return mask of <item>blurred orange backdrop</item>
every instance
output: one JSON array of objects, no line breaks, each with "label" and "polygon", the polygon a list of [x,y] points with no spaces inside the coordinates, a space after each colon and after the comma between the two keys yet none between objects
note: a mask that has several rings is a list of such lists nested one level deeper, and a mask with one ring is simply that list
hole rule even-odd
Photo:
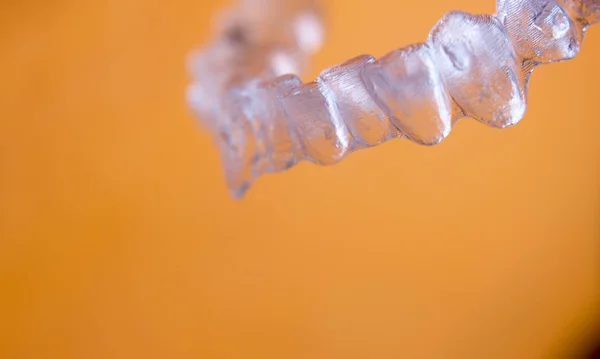
[{"label": "blurred orange backdrop", "polygon": [[[229,358],[341,359],[370,358],[573,358],[596,323],[600,306],[600,148],[599,134],[600,28],[591,28],[578,59],[537,69],[531,87],[528,113],[521,125],[501,131],[464,119],[442,145],[429,148],[399,140],[352,155],[340,164],[326,168],[303,164],[285,173],[261,178],[242,201],[232,201],[226,190],[217,153],[208,134],[201,132],[185,106],[184,91],[189,80],[184,65],[188,51],[209,39],[208,22],[224,1],[90,0],[4,0],[0,6],[0,358]],[[365,52],[380,56],[388,51],[423,39],[442,14],[455,8],[475,13],[494,13],[494,0],[413,1],[339,0],[326,2],[328,45],[316,56],[309,80],[324,68]]]}]

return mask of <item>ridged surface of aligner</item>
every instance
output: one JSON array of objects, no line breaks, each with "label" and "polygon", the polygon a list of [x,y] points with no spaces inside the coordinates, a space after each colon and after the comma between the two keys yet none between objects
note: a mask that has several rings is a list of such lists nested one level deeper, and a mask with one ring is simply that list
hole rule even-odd
[{"label": "ridged surface of aligner", "polygon": [[498,16],[503,23],[516,51],[520,58],[539,63],[548,63],[572,58],[579,52],[582,39],[582,33],[575,22],[569,16],[566,10],[556,0],[504,0],[498,2]]},{"label": "ridged surface of aligner", "polygon": [[335,106],[335,102],[330,100],[331,95],[327,89],[323,89],[317,82],[312,82],[300,86],[287,95],[280,99],[288,124],[295,133],[303,147],[306,159],[317,164],[327,165],[336,163],[346,155],[350,148],[351,137]]},{"label": "ridged surface of aligner", "polygon": [[473,15],[458,11],[446,14],[431,32],[429,40],[435,51],[436,63],[448,91],[467,116],[474,118],[491,126],[501,128],[515,124],[522,119],[526,108],[526,102],[520,64],[502,24],[496,17],[487,15]]},{"label": "ridged surface of aligner", "polygon": [[[276,78],[274,81],[261,83],[256,89],[256,94],[258,94],[257,103],[262,100],[268,105],[262,107],[263,111],[256,113],[262,124],[262,129],[267,143],[266,160],[271,164],[268,168],[268,172],[279,172],[291,167],[304,157],[301,145],[295,132],[292,131],[279,100],[301,85],[301,81],[297,76],[291,75],[286,75]],[[250,96],[255,96],[252,92]]]},{"label": "ridged surface of aligner", "polygon": [[392,122],[402,133],[415,142],[426,145],[436,144],[443,140],[450,132],[452,123],[452,106],[451,101],[443,86],[439,72],[435,65],[432,49],[426,44],[417,44],[391,52],[373,63],[366,66],[363,72],[363,79],[376,103],[386,112]]},{"label": "ridged surface of aligner", "polygon": [[557,0],[569,13],[572,19],[576,20],[578,22],[585,28],[596,23],[600,22],[600,0]]},{"label": "ridged surface of aligner", "polygon": [[[285,75],[268,82],[252,81],[242,88],[231,92],[229,97],[233,102],[230,106],[236,110],[229,114],[224,114],[223,119],[229,119],[221,122],[221,139],[222,151],[229,154],[225,161],[227,181],[234,196],[240,197],[258,176],[264,173],[283,171],[305,158],[304,149],[297,135],[284,112],[281,103],[281,99],[287,96],[301,86],[303,82],[295,75]],[[233,123],[244,132],[233,132],[235,137],[231,138],[230,130]],[[246,142],[244,136],[251,140]]]},{"label": "ridged surface of aligner", "polygon": [[317,81],[328,90],[328,99],[330,108],[336,107],[337,113],[345,123],[357,143],[352,147],[367,147],[377,145],[397,134],[397,130],[392,132],[393,126],[383,111],[375,102],[369,93],[362,78],[362,72],[365,67],[376,60],[370,55],[363,55],[325,70],[321,73]]},{"label": "ridged surface of aligner", "polygon": [[[276,17],[254,22],[255,26],[285,26],[283,33],[295,33],[289,27],[309,27],[307,41],[296,40],[293,46],[273,47],[270,43],[215,45],[194,62],[196,78],[204,78],[203,86],[195,84],[190,87],[189,98],[193,108],[212,117],[212,129],[220,145],[228,184],[234,196],[241,197],[255,179],[263,173],[282,171],[304,159],[322,165],[335,164],[354,150],[379,144],[389,139],[403,137],[424,145],[436,144],[448,136],[455,121],[466,115],[494,127],[500,128],[516,124],[524,116],[529,76],[535,65],[568,59],[578,53],[587,28],[600,20],[600,6],[596,0],[497,0],[497,16],[452,12],[445,15],[432,30],[427,43],[414,45],[394,51],[377,60],[366,54],[323,71],[317,81],[302,85],[297,77],[288,75],[269,79],[294,64],[320,35],[314,17],[306,21],[293,21],[287,24]],[[267,39],[274,29],[255,33]],[[256,63],[265,63],[266,71],[260,72]],[[257,5],[261,0],[245,0],[246,4]],[[211,81],[216,87],[212,92],[207,88]],[[304,0],[294,0],[296,6]],[[233,64],[230,69],[223,64]]]}]

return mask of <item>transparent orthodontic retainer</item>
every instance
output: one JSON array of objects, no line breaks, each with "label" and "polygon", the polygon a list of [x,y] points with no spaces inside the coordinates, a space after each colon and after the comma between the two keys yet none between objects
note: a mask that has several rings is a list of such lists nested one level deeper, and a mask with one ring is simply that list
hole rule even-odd
[{"label": "transparent orthodontic retainer", "polygon": [[194,81],[188,88],[188,102],[214,137],[220,149],[228,187],[234,197],[240,198],[261,174],[283,171],[304,160],[321,165],[335,164],[353,151],[374,146],[395,138],[405,138],[422,145],[435,145],[448,136],[454,124],[463,117],[470,117],[493,127],[502,128],[517,124],[525,115],[529,80],[533,70],[538,65],[571,59],[579,53],[584,36],[589,26],[600,21],[600,0],[497,0],[497,15],[474,15],[458,11],[448,12],[432,29],[426,41],[395,50],[378,59],[368,55],[362,55],[323,71],[315,81],[304,84],[295,74],[302,73],[310,56],[322,46],[324,29],[315,0],[243,0],[222,14],[216,30],[217,36],[209,46],[192,54],[189,64]]}]

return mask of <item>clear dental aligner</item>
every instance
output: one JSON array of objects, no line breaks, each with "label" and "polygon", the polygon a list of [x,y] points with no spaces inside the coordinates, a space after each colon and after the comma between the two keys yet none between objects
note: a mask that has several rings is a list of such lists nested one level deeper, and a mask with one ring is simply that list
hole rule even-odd
[{"label": "clear dental aligner", "polygon": [[502,128],[517,124],[526,112],[529,77],[537,65],[571,59],[579,52],[585,33],[589,26],[600,21],[600,0],[497,0],[497,15],[474,15],[457,11],[446,14],[432,29],[426,42],[395,50],[377,60],[369,55],[360,56],[323,71],[315,81],[304,84],[294,74],[303,70],[309,56],[320,47],[323,36],[322,24],[314,2],[309,0],[244,0],[224,15],[216,42],[192,56],[190,65],[195,81],[188,90],[188,101],[214,135],[221,151],[227,182],[234,197],[241,197],[257,177],[264,173],[284,171],[304,159],[322,165],[334,164],[355,150],[374,146],[395,138],[405,138],[423,145],[435,145],[448,136],[454,123],[462,117],[470,117],[494,127]]}]

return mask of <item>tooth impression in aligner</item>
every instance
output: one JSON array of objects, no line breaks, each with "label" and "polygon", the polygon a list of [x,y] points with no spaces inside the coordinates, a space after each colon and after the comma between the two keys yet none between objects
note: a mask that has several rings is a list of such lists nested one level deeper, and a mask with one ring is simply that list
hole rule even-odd
[{"label": "tooth impression in aligner", "polygon": [[[374,146],[395,138],[406,138],[422,145],[434,145],[446,138],[459,118],[467,116],[493,127],[502,128],[518,123],[526,112],[528,83],[533,68],[538,65],[570,59],[579,53],[584,36],[590,25],[600,21],[600,2],[596,0],[497,0],[497,15],[474,15],[456,11],[447,14],[434,26],[426,42],[395,50],[376,60],[371,55],[363,55],[324,70],[314,82],[303,84],[297,76],[281,73],[292,69],[301,68],[310,54],[323,42],[323,28],[314,0],[283,0],[271,3],[278,6],[278,11],[253,11],[264,7],[263,0],[240,0],[239,8],[232,8],[215,42],[207,48],[192,55],[190,65],[194,79],[187,92],[190,107],[202,117],[206,128],[212,132],[221,152],[227,183],[233,196],[239,198],[262,173],[283,171],[304,160],[321,165],[335,164],[355,150]],[[232,36],[236,34],[251,34],[247,37]]]}]

